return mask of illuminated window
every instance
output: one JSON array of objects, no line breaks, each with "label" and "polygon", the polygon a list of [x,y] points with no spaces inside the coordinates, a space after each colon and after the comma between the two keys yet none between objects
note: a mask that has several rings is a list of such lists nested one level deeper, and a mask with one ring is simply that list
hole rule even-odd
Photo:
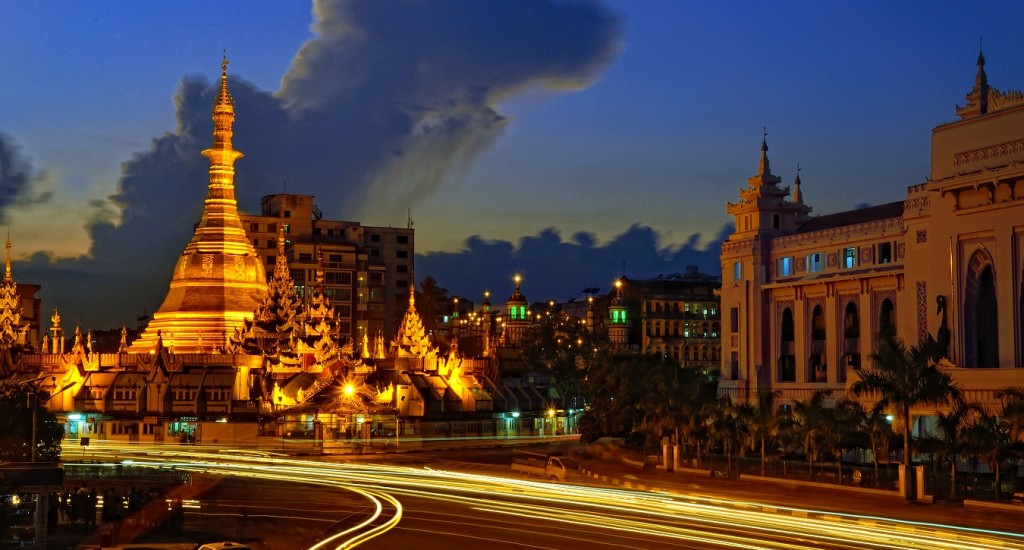
[{"label": "illuminated window", "polygon": [[843,262],[844,268],[848,268],[847,269],[856,267],[856,248],[851,247],[849,248],[845,248],[843,252]]},{"label": "illuminated window", "polygon": [[821,253],[813,253],[807,256],[807,271],[813,273],[822,271],[822,262]]},{"label": "illuminated window", "polygon": [[779,260],[779,276],[788,276],[792,275],[792,257],[784,257]]}]

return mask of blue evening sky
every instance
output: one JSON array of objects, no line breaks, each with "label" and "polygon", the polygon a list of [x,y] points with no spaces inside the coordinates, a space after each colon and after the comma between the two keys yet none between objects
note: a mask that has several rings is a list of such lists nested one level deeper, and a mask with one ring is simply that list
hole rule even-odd
[{"label": "blue evening sky", "polygon": [[[497,102],[497,110],[514,119],[502,137],[464,169],[453,171],[434,195],[411,207],[417,230],[417,251],[455,250],[471,235],[512,241],[554,226],[567,238],[577,231],[595,232],[600,242],[615,237],[637,222],[655,228],[666,245],[685,242],[695,232],[709,240],[728,220],[724,206],[755,171],[762,126],[767,126],[773,171],[790,184],[800,162],[806,200],[817,214],[902,199],[905,187],[927,178],[930,128],[954,120],[954,108],[973,84],[979,37],[984,36],[990,83],[1000,89],[1024,87],[1024,4],[1013,2],[687,2],[671,0],[612,1],[608,4],[625,19],[621,53],[591,85],[575,91],[526,90]],[[82,226],[96,212],[82,205],[114,194],[121,163],[149,147],[149,140],[175,128],[173,96],[183,75],[216,76],[222,47],[228,49],[232,74],[275,92],[298,49],[310,36],[311,6],[301,2],[245,2],[212,1],[67,3],[6,1],[0,29],[0,133],[17,145],[39,177],[40,190],[55,193],[46,216],[27,207],[8,216],[22,255],[45,249],[64,255],[84,254],[88,245]],[[372,203],[363,207],[364,224],[404,226],[405,220],[379,217]],[[319,205],[330,218],[332,205]]]}]

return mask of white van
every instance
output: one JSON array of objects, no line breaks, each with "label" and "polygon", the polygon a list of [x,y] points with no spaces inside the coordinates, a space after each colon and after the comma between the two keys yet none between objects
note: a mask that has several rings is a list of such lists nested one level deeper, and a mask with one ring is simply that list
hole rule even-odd
[{"label": "white van", "polygon": [[537,475],[547,479],[552,479],[560,481],[564,481],[569,470],[576,469],[576,465],[569,458],[558,456],[552,456],[539,453],[516,451],[513,456],[511,467],[512,471],[524,473],[528,475]]}]

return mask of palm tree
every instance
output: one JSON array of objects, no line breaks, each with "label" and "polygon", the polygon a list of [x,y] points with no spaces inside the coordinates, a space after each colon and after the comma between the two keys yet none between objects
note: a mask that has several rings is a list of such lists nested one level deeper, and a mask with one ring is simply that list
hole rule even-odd
[{"label": "palm tree", "polygon": [[996,397],[1002,401],[1001,420],[1005,423],[1009,438],[1009,457],[1014,466],[1011,470],[1013,486],[1016,487],[1017,466],[1024,455],[1024,387],[1017,386],[1004,388],[996,392]]},{"label": "palm tree", "polygon": [[812,480],[814,479],[814,464],[827,444],[826,438],[830,429],[824,400],[831,395],[831,390],[816,390],[808,400],[794,402],[794,412],[798,420],[798,428],[802,436],[804,453],[808,461],[810,475]]},{"label": "palm tree", "polygon": [[[879,456],[885,456],[888,463],[890,453],[891,443],[894,434],[890,420],[883,407],[877,403],[869,410],[864,410],[861,419],[861,428],[867,435],[871,449],[875,483],[876,488],[880,485],[879,464]],[[858,403],[858,406],[864,407]]]},{"label": "palm tree", "polygon": [[742,405],[737,408],[738,413],[747,429],[749,444],[750,449],[760,448],[760,475],[765,476],[767,457],[767,444],[774,439],[778,424],[779,415],[778,411],[777,400],[781,393],[778,389],[770,392],[762,391],[758,393],[755,402]]},{"label": "palm tree", "polygon": [[879,398],[878,404],[884,407],[895,409],[903,426],[904,444],[905,493],[908,500],[915,500],[911,489],[912,440],[911,427],[911,408],[923,405],[941,405],[960,399],[961,392],[949,374],[940,370],[933,359],[932,351],[927,343],[908,348],[899,337],[887,333],[879,335],[876,351],[872,356],[873,366],[858,373],[861,378],[852,385],[853,394],[858,396],[869,393],[876,393]]},{"label": "palm tree", "polygon": [[869,435],[864,428],[868,416],[861,403],[851,400],[845,399],[840,401],[831,409],[827,410],[827,415],[830,422],[829,431],[829,437],[831,441],[833,454],[837,462],[837,480],[842,484],[842,461],[844,452],[850,449],[863,449],[868,446]]},{"label": "palm tree", "polygon": [[974,454],[984,462],[994,474],[994,491],[996,500],[1001,499],[1001,465],[1006,456],[1010,440],[1009,431],[1004,423],[1000,422],[999,414],[991,414],[986,411],[981,410],[973,423],[966,431],[967,444]]},{"label": "palm tree", "polygon": [[936,425],[940,433],[938,435],[937,462],[941,462],[943,459],[949,462],[950,470],[950,482],[949,497],[951,501],[956,500],[956,485],[957,459],[964,454],[966,445],[965,436],[970,426],[971,416],[981,410],[975,405],[956,401],[949,413],[938,413]]}]

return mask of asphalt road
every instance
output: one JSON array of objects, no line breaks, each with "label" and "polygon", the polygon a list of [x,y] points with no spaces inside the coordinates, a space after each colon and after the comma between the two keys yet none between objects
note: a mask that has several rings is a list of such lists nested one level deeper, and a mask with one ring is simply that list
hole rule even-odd
[{"label": "asphalt road", "polygon": [[[555,549],[596,548],[936,548],[976,549],[1024,547],[1024,539],[1008,534],[975,531],[942,526],[869,521],[839,514],[824,515],[792,509],[776,512],[738,505],[721,506],[687,496],[662,494],[609,487],[577,478],[578,483],[558,483],[515,475],[507,467],[507,450],[424,453],[389,458],[387,465],[370,456],[358,460],[314,461],[262,453],[194,448],[101,445],[89,450],[93,458],[121,464],[127,459],[133,468],[173,468],[200,476],[230,476],[243,479],[248,491],[240,498],[216,503],[218,513],[237,514],[237,508],[251,505],[248,522],[261,510],[268,510],[287,526],[312,525],[306,535],[267,545],[276,548],[450,548],[532,548]],[[214,510],[200,501],[200,508],[189,513],[190,521]],[[318,524],[324,526],[321,543],[309,541]]]}]

